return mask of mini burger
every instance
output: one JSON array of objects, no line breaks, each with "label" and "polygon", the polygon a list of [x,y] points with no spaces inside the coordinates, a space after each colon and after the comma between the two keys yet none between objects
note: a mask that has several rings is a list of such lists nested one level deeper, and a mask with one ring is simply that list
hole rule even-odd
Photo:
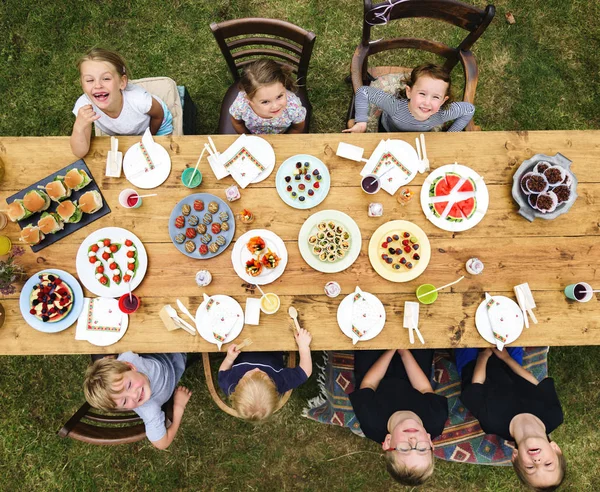
[{"label": "mini burger", "polygon": [[49,207],[51,203],[50,199],[47,194],[43,191],[39,190],[30,190],[23,198],[23,204],[26,209],[34,213],[40,212],[45,210]]},{"label": "mini burger", "polygon": [[54,213],[50,213],[44,212],[41,218],[38,222],[38,226],[42,233],[47,234],[53,234],[64,228],[64,222],[58,214]]},{"label": "mini burger", "polygon": [[82,217],[82,212],[78,206],[74,202],[70,200],[65,200],[59,204],[56,210],[57,214],[66,222],[72,223],[76,223],[80,221]]},{"label": "mini burger", "polygon": [[39,227],[30,224],[24,228],[21,233],[21,240],[32,246],[39,244],[44,238],[44,234],[40,231]]},{"label": "mini burger", "polygon": [[84,193],[79,199],[79,207],[83,213],[91,214],[99,210],[103,207],[103,202],[102,197],[99,192],[94,190]]},{"label": "mini burger", "polygon": [[32,212],[28,210],[24,207],[22,199],[15,199],[12,203],[8,205],[7,214],[12,222],[16,222],[16,221],[25,219],[32,215]]},{"label": "mini burger", "polygon": [[58,202],[67,198],[71,195],[71,189],[64,185],[64,180],[58,178],[46,184],[45,189],[47,193],[51,200]]},{"label": "mini burger", "polygon": [[88,185],[92,181],[85,171],[75,168],[69,171],[64,178],[64,182],[67,187],[72,189],[76,191],[81,189]]}]

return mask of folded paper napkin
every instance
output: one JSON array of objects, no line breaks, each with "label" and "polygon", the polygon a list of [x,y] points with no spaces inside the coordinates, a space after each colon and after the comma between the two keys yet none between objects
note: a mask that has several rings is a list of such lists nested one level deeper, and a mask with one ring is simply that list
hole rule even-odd
[{"label": "folded paper napkin", "polygon": [[376,309],[372,304],[365,296],[363,291],[357,286],[354,293],[352,309],[352,317],[351,321],[352,325],[352,332],[351,337],[354,345],[381,319],[381,314],[378,314]]},{"label": "folded paper napkin", "polygon": [[204,294],[204,298],[206,302],[205,310],[209,316],[209,324],[214,338],[219,350],[236,323],[240,315],[220,301],[216,301],[215,299]]},{"label": "folded paper napkin", "polygon": [[149,127],[145,132],[142,138],[140,145],[140,150],[144,159],[141,162],[141,167],[136,166],[135,172],[150,172],[156,168],[155,162],[157,162],[153,157],[153,153],[155,144],[151,133]]},{"label": "folded paper napkin", "polygon": [[[415,173],[401,163],[402,155],[396,155],[388,148],[390,140],[380,140],[380,142],[361,171],[361,177],[370,174],[381,176],[381,188],[393,196],[399,188],[399,187],[406,183],[408,177]],[[393,166],[392,170],[389,169]]]},{"label": "folded paper napkin", "polygon": [[221,154],[219,153],[214,155],[209,155],[207,159],[216,178],[218,180],[222,179],[230,174],[228,170],[223,166],[221,159]]},{"label": "folded paper napkin", "polygon": [[88,340],[88,334],[98,332],[108,332],[117,333],[122,329],[123,319],[123,314],[115,304],[114,299],[102,298],[84,298],[84,304],[82,312],[77,323],[75,340]]},{"label": "folded paper napkin", "polygon": [[407,301],[405,303],[403,324],[404,328],[413,329],[418,328],[419,314],[419,302]]},{"label": "folded paper napkin", "polygon": [[508,338],[509,318],[500,303],[487,293],[486,294],[486,310],[492,331],[498,350],[503,350]]},{"label": "folded paper napkin", "polygon": [[254,155],[250,145],[248,145],[248,140],[246,136],[242,134],[226,151],[221,154],[220,160],[225,169],[230,173],[239,186],[244,188],[254,180],[265,168],[261,163],[258,156]]}]

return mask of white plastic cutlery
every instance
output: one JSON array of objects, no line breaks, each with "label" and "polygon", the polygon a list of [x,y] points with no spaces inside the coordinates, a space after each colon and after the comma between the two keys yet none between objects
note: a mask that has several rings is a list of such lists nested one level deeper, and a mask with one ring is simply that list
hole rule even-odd
[{"label": "white plastic cutlery", "polygon": [[194,327],[190,325],[179,317],[176,311],[173,307],[169,305],[165,305],[165,311],[175,322],[179,323],[179,326],[186,331],[191,334],[195,336],[196,335],[196,331]]},{"label": "white plastic cutlery", "polygon": [[422,153],[422,157],[421,168],[425,171],[429,171],[430,167],[429,158],[428,160],[426,146],[425,142],[425,138],[424,134],[420,134],[421,149]]},{"label": "white plastic cutlery", "polygon": [[182,302],[178,299],[176,301],[179,308],[183,313],[191,319],[195,326],[195,319],[189,311]]}]

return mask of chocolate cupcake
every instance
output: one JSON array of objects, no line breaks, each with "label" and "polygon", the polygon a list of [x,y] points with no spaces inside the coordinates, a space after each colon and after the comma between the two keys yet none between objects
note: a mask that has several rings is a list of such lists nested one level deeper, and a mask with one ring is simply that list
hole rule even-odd
[{"label": "chocolate cupcake", "polygon": [[540,174],[533,173],[525,183],[526,188],[532,193],[536,193],[537,194],[545,192],[549,188],[548,182],[545,176]]},{"label": "chocolate cupcake", "polygon": [[539,195],[535,194],[530,194],[528,197],[528,201],[529,205],[533,208],[537,208],[536,207],[537,200]]},{"label": "chocolate cupcake", "polygon": [[573,177],[571,173],[569,171],[565,171],[566,176],[562,183],[563,184],[569,187],[571,187],[573,181]]},{"label": "chocolate cupcake", "polygon": [[547,169],[551,167],[550,163],[546,161],[538,161],[534,168],[533,167],[533,172],[541,174],[543,174]]},{"label": "chocolate cupcake", "polygon": [[527,180],[535,173],[532,172],[528,172],[523,175],[520,180],[520,184],[521,190],[525,195],[530,195],[531,193],[528,189],[526,185]]},{"label": "chocolate cupcake", "polygon": [[569,186],[562,184],[553,189],[553,193],[555,193],[557,197],[558,201],[559,204],[568,201],[570,197],[571,193]]},{"label": "chocolate cupcake", "polygon": [[558,203],[558,199],[555,193],[551,191],[540,194],[537,199],[536,206],[537,210],[543,213],[549,213],[553,212],[556,208]]},{"label": "chocolate cupcake", "polygon": [[556,186],[561,183],[566,178],[566,174],[563,168],[556,166],[551,166],[545,170],[543,174],[546,178],[550,186]]}]

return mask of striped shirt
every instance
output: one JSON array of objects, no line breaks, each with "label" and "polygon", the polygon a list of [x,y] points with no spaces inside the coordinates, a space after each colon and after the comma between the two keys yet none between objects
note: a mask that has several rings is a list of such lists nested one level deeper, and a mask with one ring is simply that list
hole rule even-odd
[{"label": "striped shirt", "polygon": [[357,90],[355,100],[356,122],[367,122],[369,104],[373,104],[382,109],[381,123],[388,132],[425,132],[448,121],[455,121],[447,131],[451,132],[462,131],[473,117],[476,108],[472,104],[465,102],[452,102],[447,110],[440,110],[424,121],[416,120],[409,111],[407,99],[399,99],[381,90],[366,86],[362,86]]}]

